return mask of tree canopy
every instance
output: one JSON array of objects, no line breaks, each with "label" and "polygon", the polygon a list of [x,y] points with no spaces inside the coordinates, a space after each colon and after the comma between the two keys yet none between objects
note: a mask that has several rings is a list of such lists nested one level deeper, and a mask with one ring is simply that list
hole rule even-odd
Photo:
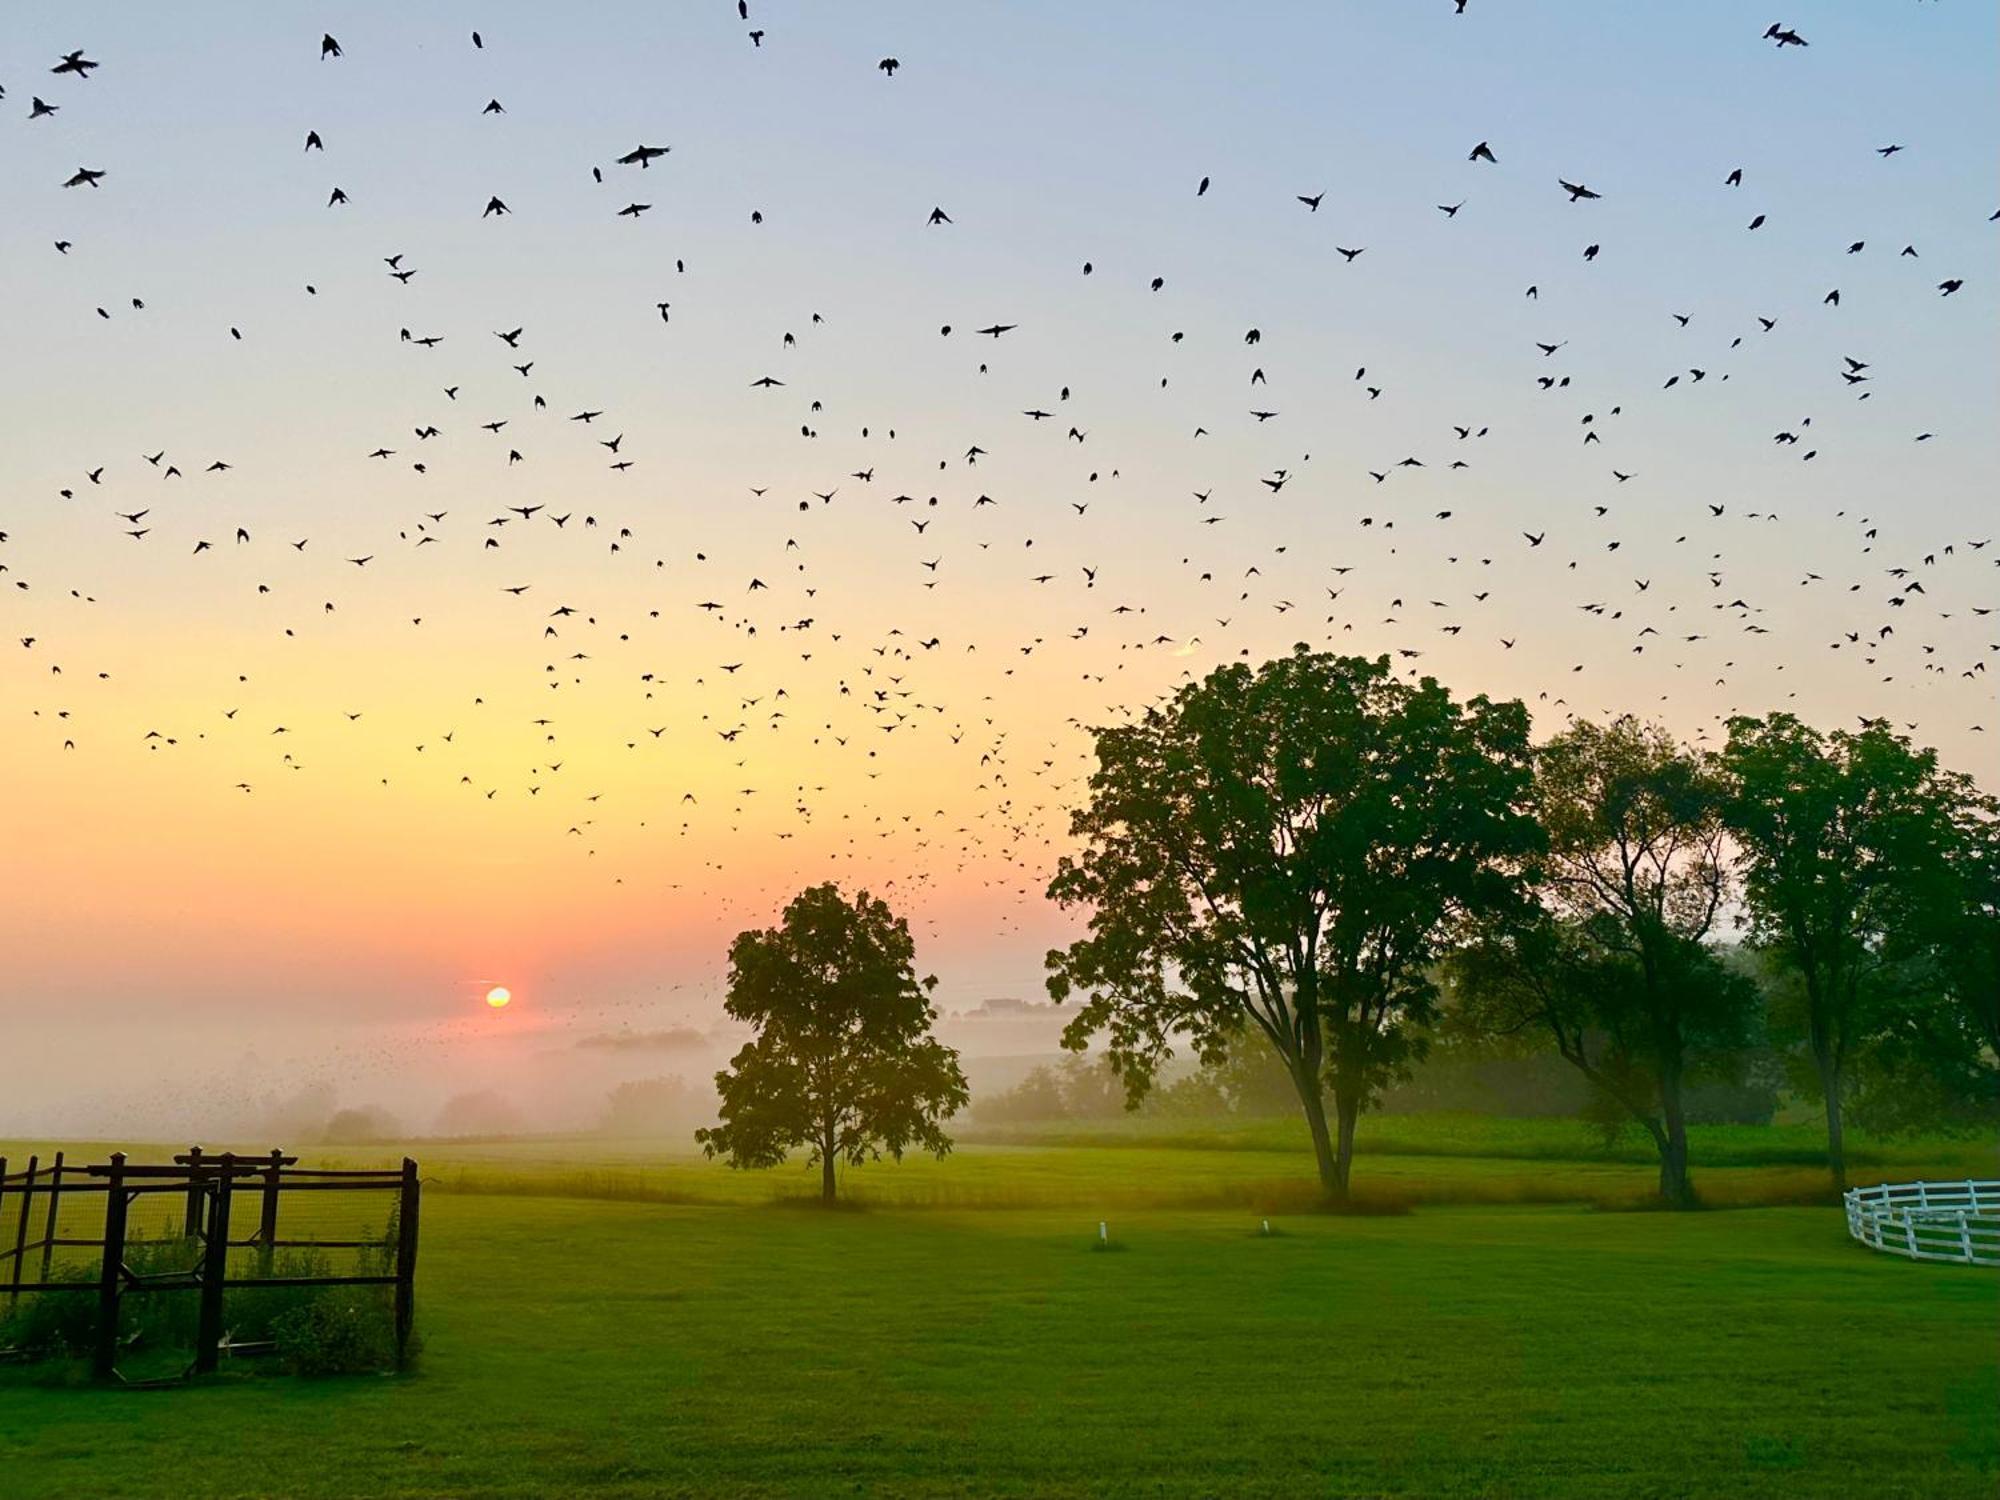
[{"label": "tree canopy", "polygon": [[914,946],[906,921],[863,890],[849,901],[833,883],[805,889],[786,906],[778,927],[741,932],[731,945],[727,1014],[758,1032],[717,1076],[720,1124],[695,1132],[707,1155],[726,1157],[733,1167],[774,1167],[800,1146],[822,1167],[822,1199],[835,1199],[837,1163],[901,1157],[913,1145],[942,1158],[952,1146],[943,1124],[967,1103],[968,1091],[955,1052],[931,1036],[936,1014],[928,996],[936,981],[915,976]]},{"label": "tree canopy", "polygon": [[1892,931],[1920,888],[1949,900],[1938,878],[1950,824],[1949,797],[1930,751],[1918,751],[1879,720],[1825,735],[1787,713],[1732,719],[1721,763],[1731,782],[1727,821],[1739,848],[1752,939],[1797,979],[1797,1025],[1812,1063],[1811,1082],[1824,1102],[1829,1165],[1837,1189],[1846,1187],[1842,1108],[1855,1055],[1916,999],[1911,965],[1893,963]]},{"label": "tree canopy", "polygon": [[1988,1127],[2000,1122],[2000,802],[1958,773],[1942,778],[1947,822],[1936,860],[1896,888],[1886,939],[1891,957],[1915,967],[1910,993],[1880,1024],[1869,1059],[1873,1076],[1864,1081],[1861,1102],[1871,1125],[1909,1129],[1939,1123]]},{"label": "tree canopy", "polygon": [[[1311,1130],[1323,1186],[1336,1198],[1347,1193],[1356,1118],[1378,1088],[1421,1056],[1436,998],[1431,964],[1454,921],[1519,901],[1523,863],[1539,851],[1543,837],[1527,806],[1532,777],[1528,714],[1520,702],[1459,701],[1434,680],[1398,681],[1388,662],[1297,649],[1260,667],[1225,665],[1133,723],[1099,729],[1088,801],[1071,819],[1083,852],[1062,859],[1048,891],[1058,904],[1089,908],[1088,934],[1047,957],[1052,997],[1084,996],[1064,1043],[1080,1050],[1098,1036],[1136,1103],[1178,1042],[1213,1063],[1247,1026],[1263,1036],[1286,1065]],[[1339,1146],[1329,1140],[1323,1092],[1335,1098]]]},{"label": "tree canopy", "polygon": [[1747,977],[1723,964],[1709,942],[1732,889],[1724,820],[1729,785],[1709,759],[1680,745],[1665,730],[1625,717],[1604,726],[1581,720],[1540,749],[1535,803],[1550,840],[1534,905],[1487,925],[1483,939],[1456,958],[1456,972],[1466,1006],[1495,1031],[1540,1028],[1601,1093],[1649,1130],[1660,1154],[1660,1196],[1672,1206],[1691,1205],[1684,1099],[1689,1072],[1701,1059],[1745,1038],[1756,1016],[1757,992]]}]

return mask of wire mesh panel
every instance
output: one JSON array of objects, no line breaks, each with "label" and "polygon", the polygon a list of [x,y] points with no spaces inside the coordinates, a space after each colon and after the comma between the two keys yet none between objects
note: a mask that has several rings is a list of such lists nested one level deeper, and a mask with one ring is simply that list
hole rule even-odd
[{"label": "wire mesh panel", "polygon": [[374,1174],[362,1179],[328,1179],[286,1175],[274,1184],[256,1179],[232,1183],[230,1278],[274,1275],[371,1276],[393,1272],[401,1183],[399,1174]]}]

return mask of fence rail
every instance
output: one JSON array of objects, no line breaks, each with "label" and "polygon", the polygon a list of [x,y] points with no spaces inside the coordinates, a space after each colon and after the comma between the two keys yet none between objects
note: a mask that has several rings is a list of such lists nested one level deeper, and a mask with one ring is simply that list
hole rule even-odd
[{"label": "fence rail", "polygon": [[[132,1294],[194,1291],[200,1298],[193,1371],[213,1371],[224,1343],[223,1294],[237,1288],[372,1285],[392,1288],[396,1363],[403,1364],[412,1325],[419,1200],[417,1164],[406,1157],[398,1168],[362,1170],[302,1169],[280,1150],[258,1155],[205,1153],[197,1146],[163,1164],[140,1164],[114,1152],[105,1163],[79,1167],[57,1151],[48,1165],[31,1155],[24,1169],[12,1171],[0,1155],[0,1311],[10,1310],[22,1295],[94,1295],[98,1302],[93,1369],[101,1381],[117,1377],[120,1302]],[[358,1252],[352,1275],[324,1266],[297,1275],[275,1253],[288,1249]],[[133,1248],[169,1242],[187,1247],[188,1265],[165,1271],[134,1271]],[[360,1222],[373,1203],[382,1229]],[[294,1211],[284,1216],[292,1232],[281,1233],[281,1211],[288,1202]],[[232,1211],[238,1198],[246,1200],[232,1233]]]},{"label": "fence rail", "polygon": [[2000,1266],[2000,1180],[1968,1180],[1964,1181],[1885,1184],[1847,1190],[1844,1197],[1849,1233],[1853,1238],[1876,1250],[1913,1259]]}]

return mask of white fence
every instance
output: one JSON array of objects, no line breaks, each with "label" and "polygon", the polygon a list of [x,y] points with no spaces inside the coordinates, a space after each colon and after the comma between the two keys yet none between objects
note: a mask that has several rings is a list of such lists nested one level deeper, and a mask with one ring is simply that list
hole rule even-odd
[{"label": "white fence", "polygon": [[1879,1184],[1846,1191],[1844,1198],[1850,1236],[1874,1249],[1914,1259],[2000,1266],[2000,1181],[1973,1181]]}]

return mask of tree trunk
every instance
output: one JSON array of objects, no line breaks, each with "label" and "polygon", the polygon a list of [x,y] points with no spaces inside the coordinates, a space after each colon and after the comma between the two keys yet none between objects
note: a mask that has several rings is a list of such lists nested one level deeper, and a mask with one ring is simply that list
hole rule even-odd
[{"label": "tree trunk", "polygon": [[1345,1191],[1345,1172],[1337,1163],[1329,1132],[1324,1103],[1317,1078],[1304,1079],[1295,1068],[1293,1077],[1311,1134],[1318,1172],[1323,1189],[1332,1198],[1343,1198]]},{"label": "tree trunk", "polygon": [[1688,1154],[1683,1101],[1683,1068],[1678,1058],[1673,1058],[1661,1065],[1660,1086],[1664,1139],[1661,1149],[1660,1188],[1661,1199],[1671,1208],[1682,1209],[1694,1207],[1694,1196],[1688,1173]]},{"label": "tree trunk", "polygon": [[1336,1199],[1344,1204],[1348,1199],[1355,1130],[1361,1102],[1361,1090],[1357,1087],[1345,1086],[1336,1076],[1335,1091],[1337,1133],[1337,1150],[1335,1166],[1336,1182],[1333,1189]]},{"label": "tree trunk", "polygon": [[1846,993],[1850,1014],[1854,1003],[1851,983],[1842,991],[1842,975],[1837,973],[1824,980],[1809,968],[1806,977],[1810,1047],[1823,1094],[1827,1127],[1827,1154],[1829,1170],[1838,1193],[1846,1190],[1841,1097],[1842,1069],[1837,1053],[1833,1032],[1836,1020],[1826,996]]},{"label": "tree trunk", "polygon": [[1842,1111],[1842,1069],[1837,1059],[1829,1055],[1823,1055],[1817,1059],[1825,1106],[1828,1164],[1836,1193],[1844,1194],[1848,1186],[1845,1166]]},{"label": "tree trunk", "polygon": [[834,1204],[836,1196],[836,1163],[834,1135],[830,1127],[823,1133],[821,1144],[822,1184],[822,1203],[828,1205]]}]

